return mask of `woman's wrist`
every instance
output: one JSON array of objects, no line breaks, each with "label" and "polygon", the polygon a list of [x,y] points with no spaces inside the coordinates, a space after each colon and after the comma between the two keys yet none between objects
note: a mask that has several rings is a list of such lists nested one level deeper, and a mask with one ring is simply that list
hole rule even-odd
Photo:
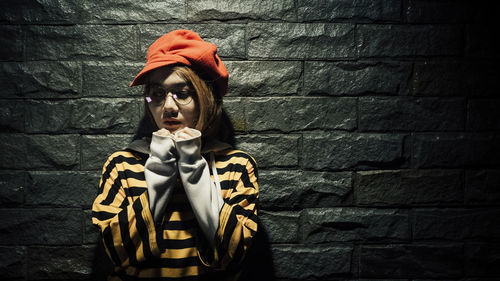
[{"label": "woman's wrist", "polygon": [[192,163],[201,157],[201,132],[195,129],[186,127],[178,131],[173,134],[166,129],[162,129],[155,132],[153,134],[150,146],[151,155],[156,157],[163,161],[167,161],[175,158],[184,163]]},{"label": "woman's wrist", "polygon": [[175,137],[175,143],[179,157],[179,162],[184,163],[190,164],[197,160],[201,157],[201,132],[195,129],[189,128],[185,128],[180,131],[176,132]]},{"label": "woman's wrist", "polygon": [[175,154],[175,144],[171,134],[167,135],[156,132],[154,132],[152,138],[150,146],[151,155],[156,157],[163,161],[166,161],[176,157]]}]

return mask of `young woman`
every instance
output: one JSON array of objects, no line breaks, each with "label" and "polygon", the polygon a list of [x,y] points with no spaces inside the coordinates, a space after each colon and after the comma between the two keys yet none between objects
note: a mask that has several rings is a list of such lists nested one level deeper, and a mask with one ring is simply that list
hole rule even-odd
[{"label": "young woman", "polygon": [[201,39],[198,34],[187,30],[176,30],[162,36],[150,46],[146,65],[130,86],[145,85],[145,119],[134,140],[127,148],[112,154],[104,165],[98,195],[93,204],[93,223],[100,228],[105,249],[115,266],[115,272],[108,280],[135,280],[157,278],[154,280],[237,280],[239,273],[240,265],[257,231],[257,201],[259,196],[257,180],[257,165],[252,157],[220,140],[225,133],[221,124],[222,98],[226,92],[228,75],[227,70],[216,53],[216,46]]}]

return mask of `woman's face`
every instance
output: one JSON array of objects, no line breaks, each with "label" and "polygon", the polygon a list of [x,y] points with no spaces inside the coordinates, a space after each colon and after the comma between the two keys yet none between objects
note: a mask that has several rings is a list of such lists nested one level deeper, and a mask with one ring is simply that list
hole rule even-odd
[{"label": "woman's face", "polygon": [[[148,91],[145,95],[155,95],[155,97],[161,96],[162,92],[167,95],[162,103],[148,102],[148,107],[159,129],[165,128],[173,133],[185,127],[194,128],[198,115],[198,110],[195,99],[196,95],[195,91],[189,83],[169,68],[160,68],[153,71],[149,77]],[[191,94],[191,100],[186,104],[182,104],[189,99],[182,100],[181,98],[185,97],[187,92]],[[178,93],[178,101],[174,99],[174,93]]]}]

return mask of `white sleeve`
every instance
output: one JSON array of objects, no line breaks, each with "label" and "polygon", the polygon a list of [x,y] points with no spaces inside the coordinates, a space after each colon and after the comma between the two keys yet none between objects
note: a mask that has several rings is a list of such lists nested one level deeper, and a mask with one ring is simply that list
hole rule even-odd
[{"label": "white sleeve", "polygon": [[144,170],[150,207],[155,223],[161,222],[165,210],[175,184],[178,172],[175,153],[175,145],[173,140],[171,137],[158,135],[154,132],[153,135],[150,147],[151,151],[150,155],[145,164],[145,170]]},{"label": "white sleeve", "polygon": [[209,167],[207,162],[201,155],[201,133],[192,128],[194,137],[187,140],[177,140],[176,143],[177,152],[179,156],[178,163],[179,174],[187,196],[195,214],[195,216],[200,226],[211,245],[213,246],[215,242],[215,235],[219,225],[219,214],[224,202],[221,193],[212,180],[210,176]]}]

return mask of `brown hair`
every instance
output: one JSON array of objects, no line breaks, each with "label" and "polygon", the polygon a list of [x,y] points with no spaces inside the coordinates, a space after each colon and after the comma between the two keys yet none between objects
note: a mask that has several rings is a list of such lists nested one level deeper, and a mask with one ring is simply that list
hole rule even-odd
[{"label": "brown hair", "polygon": [[175,66],[171,69],[178,74],[182,78],[189,82],[195,90],[196,94],[195,102],[197,103],[198,112],[199,112],[196,122],[195,129],[201,131],[205,138],[212,138],[218,127],[222,109],[222,99],[215,98],[214,91],[212,85],[204,80],[190,68],[186,66]]},{"label": "brown hair", "polygon": [[[202,134],[202,139],[205,140],[214,138],[218,131],[222,112],[222,99],[217,97],[220,96],[215,92],[211,83],[204,80],[189,67],[182,65],[177,65],[173,66],[166,66],[171,69],[171,73],[175,72],[182,78],[186,80],[194,89],[196,93],[195,100],[198,112],[197,120],[195,122],[195,129],[199,130]],[[145,113],[146,111],[148,121],[150,122],[148,131],[151,130],[149,135],[150,137],[152,132],[159,129],[156,124],[148,106],[148,104],[145,100]],[[147,84],[144,91],[144,94],[147,90]],[[148,132],[144,135],[148,136]],[[146,123],[146,120],[141,121]]]}]

